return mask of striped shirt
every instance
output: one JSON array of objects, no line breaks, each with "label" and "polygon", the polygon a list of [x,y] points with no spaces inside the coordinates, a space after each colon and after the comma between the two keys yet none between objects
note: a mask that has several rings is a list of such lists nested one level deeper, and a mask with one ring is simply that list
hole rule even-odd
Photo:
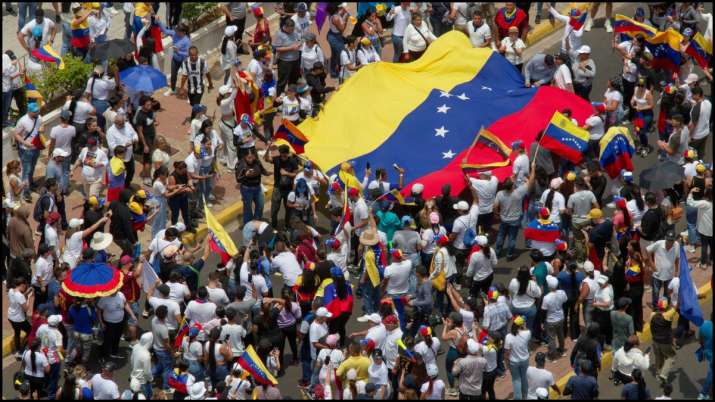
[{"label": "striped shirt", "polygon": [[512,318],[512,314],[507,303],[498,302],[496,303],[490,303],[484,307],[484,316],[482,322],[482,327],[486,328],[490,332],[494,332],[502,329],[508,322]]}]

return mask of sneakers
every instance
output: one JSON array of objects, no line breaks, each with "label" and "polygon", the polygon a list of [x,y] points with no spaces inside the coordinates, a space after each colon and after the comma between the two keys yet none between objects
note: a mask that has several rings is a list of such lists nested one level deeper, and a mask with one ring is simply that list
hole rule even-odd
[{"label": "sneakers", "polygon": [[171,95],[175,95],[176,93],[176,91],[171,89],[168,89],[168,90],[164,92],[163,96],[167,97]]},{"label": "sneakers", "polygon": [[607,32],[611,33],[613,30],[610,19],[607,18],[604,25]]},{"label": "sneakers", "polygon": [[709,399],[708,395],[707,395],[700,393],[699,392],[697,399],[698,400],[707,400]]},{"label": "sneakers", "polygon": [[588,17],[586,22],[585,25],[584,30],[588,32],[589,31],[591,31],[593,23],[593,22],[592,18]]},{"label": "sneakers", "polygon": [[695,253],[696,250],[694,246],[692,245],[688,245],[686,248],[687,252],[693,254],[691,253]]}]

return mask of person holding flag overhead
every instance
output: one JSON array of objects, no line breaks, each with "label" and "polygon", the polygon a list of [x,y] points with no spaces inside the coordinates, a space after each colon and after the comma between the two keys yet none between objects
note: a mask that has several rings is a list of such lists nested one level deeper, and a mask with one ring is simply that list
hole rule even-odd
[{"label": "person holding flag overhead", "polygon": [[584,22],[585,24],[588,14],[587,12],[582,12],[577,8],[572,8],[567,16],[560,14],[557,10],[552,7],[549,7],[549,11],[552,16],[564,24],[564,31],[561,43],[561,52],[569,55],[572,60],[575,60],[578,52],[582,45],[582,39],[585,29]]}]

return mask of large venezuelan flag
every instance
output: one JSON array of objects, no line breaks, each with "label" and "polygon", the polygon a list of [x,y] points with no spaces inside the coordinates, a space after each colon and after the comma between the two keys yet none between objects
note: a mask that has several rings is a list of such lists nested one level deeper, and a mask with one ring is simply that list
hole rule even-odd
[{"label": "large venezuelan flag", "polygon": [[652,66],[656,69],[662,68],[674,72],[678,72],[680,67],[681,57],[680,48],[680,44],[684,37],[678,32],[671,28],[666,31],[657,33],[650,37],[646,37],[645,44],[646,48],[653,54]]},{"label": "large venezuelan flag", "polygon": [[352,161],[355,172],[363,172],[368,161],[373,168],[390,166],[395,163],[405,169],[405,196],[414,182],[423,183],[425,198],[440,194],[442,185],[450,182],[453,195],[465,188],[461,164],[465,155],[470,166],[495,167],[494,174],[501,179],[511,175],[510,158],[482,141],[469,150],[481,126],[491,133],[503,143],[509,145],[518,138],[528,147],[556,111],[571,107],[574,117],[581,123],[592,114],[591,105],[577,96],[552,87],[525,88],[523,77],[503,57],[489,49],[472,48],[468,38],[457,32],[448,32],[433,43],[419,60],[405,64],[379,62],[363,67],[331,97],[317,117],[307,119],[298,127],[311,140],[305,147],[305,156],[327,171],[332,171],[345,161]]}]

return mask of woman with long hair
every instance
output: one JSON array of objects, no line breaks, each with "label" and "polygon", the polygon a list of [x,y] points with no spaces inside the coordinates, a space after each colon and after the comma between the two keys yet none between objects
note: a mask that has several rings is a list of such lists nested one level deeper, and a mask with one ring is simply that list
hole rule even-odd
[{"label": "woman with long hair", "polygon": [[651,130],[654,116],[654,99],[651,90],[646,86],[646,77],[640,77],[637,81],[633,95],[629,102],[631,109],[635,110],[634,114],[633,123],[636,132],[639,138],[639,143],[638,152],[643,158],[651,152],[652,148],[649,144],[648,136]]},{"label": "woman with long hair", "polygon": [[625,385],[622,391],[621,395],[623,399],[628,400],[648,400],[652,398],[649,391],[647,388],[646,383],[641,370],[637,368],[633,370],[631,377],[633,381]]},{"label": "woman with long hair", "polygon": [[223,381],[228,374],[227,362],[231,362],[233,357],[232,355],[231,348],[225,343],[219,339],[221,332],[221,327],[214,327],[209,334],[209,340],[205,345],[205,355],[204,353],[205,364],[212,384],[215,389],[218,382]]},{"label": "woman with long hair", "polygon": [[25,350],[21,359],[24,367],[24,374],[30,384],[30,394],[36,393],[37,395],[36,399],[42,399],[47,396],[46,378],[50,373],[50,365],[45,355],[40,349],[41,343],[40,339],[36,338],[27,350]]},{"label": "woman with long hair", "polygon": [[187,361],[188,365],[188,372],[195,377],[195,379],[205,379],[205,370],[204,365],[205,355],[202,344],[198,339],[199,332],[198,328],[192,327],[186,336],[182,339],[181,352],[183,359]]},{"label": "woman with long hair", "polygon": [[22,181],[22,167],[20,162],[18,159],[9,161],[6,165],[6,173],[9,186],[6,195],[10,203],[18,202],[18,204],[22,204],[23,200],[22,195],[23,190],[28,184]]},{"label": "woman with long hair", "polygon": [[227,85],[233,67],[238,57],[238,48],[237,43],[241,39],[236,37],[239,28],[234,25],[227,25],[224,31],[224,35],[222,39],[220,47],[221,57],[221,66],[224,72],[224,77],[223,84]]},{"label": "woman with long hair", "polygon": [[487,236],[476,236],[476,243],[472,248],[470,255],[468,258],[469,263],[466,275],[472,282],[470,293],[472,297],[480,297],[480,293],[486,294],[491,286],[494,276],[493,269],[497,263],[497,259],[496,252],[489,246]]},{"label": "woman with long hair", "polygon": [[353,299],[352,293],[350,288],[351,284],[346,279],[341,269],[334,266],[331,270],[331,279],[334,285],[336,303],[337,303],[344,307],[340,314],[331,318],[328,322],[329,332],[339,334],[339,339],[340,345],[344,345],[348,338],[346,336],[346,326],[352,313]]},{"label": "woman with long hair", "polygon": [[533,332],[534,321],[537,313],[536,304],[536,300],[542,295],[542,291],[538,284],[531,277],[528,266],[522,265],[519,270],[516,277],[510,281],[508,288],[511,298],[511,310],[514,315],[521,315],[525,317],[525,324],[528,329]]},{"label": "woman with long hair", "polygon": [[296,300],[300,306],[303,317],[304,316],[311,311],[311,306],[316,293],[320,284],[317,276],[315,270],[306,269],[302,273],[296,280],[296,283],[292,289],[296,296]]},{"label": "woman with long hair", "polygon": [[369,39],[378,55],[381,55],[382,49],[382,36],[384,32],[380,18],[378,17],[376,9],[370,7],[367,12],[360,26],[363,33],[363,36]]},{"label": "woman with long hair", "polygon": [[[291,365],[298,364],[297,327],[302,317],[301,309],[299,304],[293,300],[293,295],[289,287],[283,287],[280,299],[273,300],[280,305],[280,310],[278,314],[277,322],[281,332],[279,351],[279,357],[280,367],[284,368],[284,352],[286,340],[288,341],[292,354],[292,361]],[[285,371],[281,368],[281,372]]]},{"label": "woman with long hair", "polygon": [[621,77],[613,77],[607,81],[607,88],[604,94],[604,101],[606,112],[606,130],[613,126],[617,125],[624,117],[624,112],[623,105],[624,99],[622,89],[622,81]]},{"label": "woman with long hair", "polygon": [[[340,40],[343,40],[344,45],[340,51],[338,59],[339,61],[339,73],[338,80],[339,84],[342,84],[358,70],[360,66],[357,58],[356,51],[358,44],[358,38],[352,35]],[[331,65],[333,58],[331,55]]]},{"label": "woman with long hair", "polygon": [[441,337],[443,341],[447,342],[449,346],[446,358],[445,365],[449,387],[454,389],[455,378],[452,374],[452,369],[456,360],[460,356],[459,347],[467,333],[467,330],[464,326],[462,315],[457,312],[450,313],[448,318],[443,319],[443,327]]},{"label": "woman with long hair", "polygon": [[643,307],[642,303],[644,291],[644,270],[646,269],[640,247],[640,242],[636,240],[629,241],[626,249],[627,255],[625,265],[625,272],[626,290],[625,295],[631,299],[631,303],[627,313],[633,318],[635,332],[641,332],[643,328]]},{"label": "woman with long hair", "polygon": [[601,368],[599,346],[600,327],[597,322],[592,322],[587,327],[585,332],[578,339],[572,349],[572,352],[570,358],[571,364],[577,375],[580,374],[580,360],[588,360],[591,364],[593,372],[591,373],[595,378]]},{"label": "woman with long hair", "polygon": [[70,96],[64,106],[62,110],[68,110],[70,114],[71,124],[75,127],[76,133],[71,140],[71,162],[74,163],[82,148],[86,144],[87,136],[87,119],[96,115],[96,110],[89,101],[89,99],[85,94],[84,89],[79,89]]},{"label": "woman with long hair", "polygon": [[158,210],[152,222],[152,238],[155,238],[158,232],[166,228],[168,216],[168,198],[174,195],[177,189],[169,192],[167,188],[169,172],[167,168],[163,166],[161,166],[153,172],[153,183],[152,187],[153,199],[154,204]]},{"label": "woman with long hair", "polygon": [[253,13],[256,20],[255,28],[252,34],[248,32],[246,33],[253,36],[249,41],[249,45],[254,52],[260,45],[270,44],[272,42],[271,37],[270,27],[267,19],[264,14],[262,7],[253,7]]},{"label": "woman with long hair", "polygon": [[526,328],[526,321],[522,315],[514,315],[510,332],[506,336],[504,345],[505,353],[504,358],[508,363],[512,378],[512,385],[514,392],[514,399],[520,399],[525,398],[528,391],[528,382],[526,373],[529,365],[529,357],[530,353],[528,347],[529,342],[531,339],[531,331]]},{"label": "woman with long hair", "polygon": [[167,199],[168,205],[171,211],[171,224],[175,226],[179,218],[179,213],[181,213],[184,223],[190,231],[193,227],[192,221],[189,212],[188,194],[194,191],[191,179],[188,174],[186,162],[182,161],[174,161],[174,170],[168,178],[167,183]]},{"label": "woman with long hair", "polygon": [[421,400],[443,400],[445,397],[445,385],[443,381],[438,377],[438,370],[436,365],[427,365],[427,372],[428,380],[421,385]]}]

